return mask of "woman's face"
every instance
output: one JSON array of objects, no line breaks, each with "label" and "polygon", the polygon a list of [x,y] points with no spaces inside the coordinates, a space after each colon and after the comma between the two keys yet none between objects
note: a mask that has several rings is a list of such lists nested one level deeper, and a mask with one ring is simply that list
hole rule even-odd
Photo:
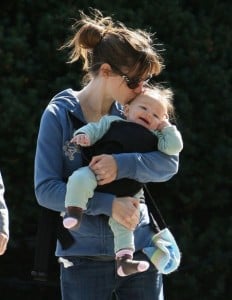
[{"label": "woman's face", "polygon": [[122,78],[118,75],[116,80],[115,80],[116,82],[113,89],[113,95],[114,99],[120,103],[120,104],[124,105],[126,104],[133,99],[143,91],[143,85],[142,81],[136,89],[130,89],[126,84],[123,78]]},{"label": "woman's face", "polygon": [[111,89],[113,98],[121,104],[124,105],[126,104],[143,92],[144,88],[144,82],[146,81],[146,77],[142,78],[138,80],[135,80],[136,77],[132,75],[130,77],[125,75],[122,75],[115,73],[111,76],[112,83],[111,81]]}]

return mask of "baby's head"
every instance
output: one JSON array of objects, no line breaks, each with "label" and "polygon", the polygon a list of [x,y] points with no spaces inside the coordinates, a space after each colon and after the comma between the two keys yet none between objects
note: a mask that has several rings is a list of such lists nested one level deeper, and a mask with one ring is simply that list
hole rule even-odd
[{"label": "baby's head", "polygon": [[128,121],[131,121],[139,124],[151,130],[157,130],[161,122],[166,121],[174,117],[173,94],[172,90],[169,88],[164,88],[160,86],[148,86],[150,87],[145,87],[144,91],[135,98],[129,103],[124,106],[124,113]]}]

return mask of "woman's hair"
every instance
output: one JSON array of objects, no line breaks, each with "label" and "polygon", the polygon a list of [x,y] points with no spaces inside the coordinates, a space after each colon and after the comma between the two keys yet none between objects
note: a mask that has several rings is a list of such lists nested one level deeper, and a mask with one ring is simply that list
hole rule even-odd
[{"label": "woman's hair", "polygon": [[130,72],[133,71],[136,75],[136,77],[140,77],[146,74],[158,75],[161,71],[163,67],[163,59],[155,48],[152,39],[152,34],[139,29],[135,30],[128,29],[123,23],[113,21],[111,17],[103,17],[102,13],[96,9],[91,9],[91,16],[87,16],[80,10],[80,20],[75,22],[73,26],[74,32],[74,36],[64,44],[61,48],[71,48],[70,56],[68,62],[72,63],[80,59],[83,59],[83,70],[92,75],[97,75],[100,67],[103,63],[108,63],[113,69],[117,70],[123,68],[127,68]]}]

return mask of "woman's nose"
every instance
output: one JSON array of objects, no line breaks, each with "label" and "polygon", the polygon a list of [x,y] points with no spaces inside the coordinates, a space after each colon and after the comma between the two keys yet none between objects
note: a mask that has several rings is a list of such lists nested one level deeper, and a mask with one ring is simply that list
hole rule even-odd
[{"label": "woman's nose", "polygon": [[142,81],[140,82],[138,87],[132,90],[137,94],[141,94],[144,90],[144,81]]}]

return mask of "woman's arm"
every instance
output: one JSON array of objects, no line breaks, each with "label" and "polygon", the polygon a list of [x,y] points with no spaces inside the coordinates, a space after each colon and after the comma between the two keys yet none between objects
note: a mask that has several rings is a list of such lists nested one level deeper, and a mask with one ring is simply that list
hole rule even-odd
[{"label": "woman's arm", "polygon": [[168,180],[176,174],[178,170],[179,162],[179,156],[176,155],[174,156],[167,155],[158,151],[146,153],[130,153],[118,154],[112,155],[116,161],[118,169],[117,175],[117,179],[124,178],[131,178],[143,183],[152,182],[164,182]]},{"label": "woman's arm", "polygon": [[[105,207],[101,205],[101,208],[98,201],[92,201],[92,199],[88,202],[88,206],[87,213],[89,209],[90,207],[92,212],[96,214],[104,214],[112,217],[118,222],[130,230],[134,230],[139,221],[140,214],[139,211],[139,200],[135,198],[131,197],[114,197],[112,202],[110,201],[105,201]],[[107,195],[105,194],[100,194],[103,195]]]},{"label": "woman's arm", "polygon": [[178,169],[179,156],[172,156],[164,154],[158,151],[153,152],[145,153],[127,153],[110,155],[104,154],[93,157],[89,165],[96,175],[99,185],[107,184],[114,180],[124,178],[128,178],[136,180],[142,183],[153,182],[161,182],[169,180],[173,176],[177,173]]},{"label": "woman's arm", "polygon": [[58,117],[55,110],[52,110],[52,107],[48,107],[45,111],[41,119],[38,137],[35,158],[34,179],[35,189],[35,193],[38,203],[43,206],[50,209],[57,211],[64,211],[64,197],[66,190],[66,185],[64,181],[63,167],[62,140],[62,126],[58,121]]}]

